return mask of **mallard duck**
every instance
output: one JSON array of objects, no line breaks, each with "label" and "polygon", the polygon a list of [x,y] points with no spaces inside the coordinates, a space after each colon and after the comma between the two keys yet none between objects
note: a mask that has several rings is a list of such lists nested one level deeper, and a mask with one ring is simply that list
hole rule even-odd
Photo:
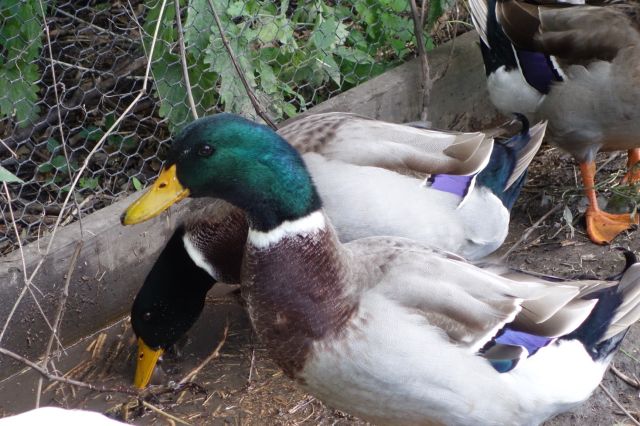
[{"label": "mallard duck", "polygon": [[[484,153],[483,162],[474,173],[460,173],[456,171],[434,172],[425,182],[424,175],[430,168],[428,163],[412,174],[406,172],[398,173],[393,153],[384,147],[389,137],[381,133],[371,133],[368,146],[363,146],[357,151],[342,156],[342,148],[304,153],[303,159],[324,202],[324,208],[331,218],[341,240],[345,242],[374,235],[391,235],[410,238],[473,259],[485,257],[501,246],[507,235],[511,209],[525,181],[527,168],[541,144],[546,127],[544,122],[530,128],[525,120],[521,133],[502,143],[496,143]],[[278,132],[288,141],[307,140],[304,129],[313,125],[313,117],[284,128]],[[353,145],[352,135],[369,123],[364,122],[343,136],[345,141],[335,142],[336,147]],[[399,125],[393,125],[394,129],[410,129],[411,133],[430,137],[433,132]],[[394,135],[407,138],[397,130],[393,130]],[[375,154],[380,160],[368,161]],[[417,140],[407,141],[417,146]]]},{"label": "mallard duck", "polygon": [[545,123],[534,125],[529,133],[528,123],[524,122],[521,134],[494,148],[493,138],[483,133],[465,133],[431,130],[384,122],[346,113],[328,113],[307,116],[277,131],[303,154],[303,158],[325,202],[325,206],[343,241],[374,235],[392,235],[410,237],[472,259],[484,257],[498,248],[507,236],[510,210],[524,182],[527,168],[540,145],[545,131]]},{"label": "mallard duck", "polygon": [[628,327],[640,317],[640,264],[631,265],[618,283],[594,282],[551,283],[474,266],[459,257],[401,237],[372,237],[341,243],[322,207],[322,201],[300,154],[271,129],[231,114],[221,114],[194,121],[175,138],[162,172],[152,188],[124,212],[125,222],[131,224],[153,217],[186,196],[220,198],[245,211],[249,227],[241,268],[241,290],[255,331],[271,357],[287,375],[307,391],[332,406],[378,424],[536,424],[585,400],[597,385]]},{"label": "mallard duck", "polygon": [[88,425],[103,426],[125,425],[128,423],[123,423],[109,418],[97,412],[74,409],[74,411],[56,407],[44,407],[32,410],[13,416],[0,418],[0,425],[5,426],[32,426],[37,425],[60,426],[84,426]]},{"label": "mallard duck", "polygon": [[589,206],[586,213],[587,231],[591,240],[600,244],[610,243],[619,233],[638,223],[638,215],[606,213],[598,207],[595,189],[595,156],[598,151],[628,150],[627,173],[623,181],[634,183],[640,182],[640,171],[635,167],[640,159],[640,17],[640,4],[623,1],[594,1],[595,6],[562,1],[486,0],[470,0],[470,8],[475,26],[480,35],[483,55],[488,77],[488,86],[492,101],[503,112],[521,112],[532,118],[549,120],[549,140],[572,155],[578,161]]},{"label": "mallard duck", "polygon": [[[332,219],[341,242],[376,235],[390,235],[406,237],[475,259],[488,255],[501,245],[508,233],[509,213],[525,181],[527,167],[541,143],[545,128],[544,122],[529,129],[527,120],[523,118],[521,132],[506,141],[497,141],[487,160],[485,147],[480,145],[466,161],[467,166],[478,162],[481,172],[469,175],[431,175],[426,184],[419,178],[377,167],[354,164],[375,164],[398,169],[398,163],[391,163],[392,153],[380,156],[386,163],[377,160],[364,163],[362,157],[344,149],[348,141],[367,144],[375,137],[383,144],[397,145],[404,140],[417,140],[416,146],[427,144],[432,137],[471,136],[430,130],[425,131],[342,113],[311,115],[279,130],[279,134],[297,145],[299,151],[307,151],[303,158],[324,201],[325,210]],[[139,362],[134,383],[138,387],[146,387],[158,357],[193,325],[203,309],[206,294],[216,280],[231,283],[239,283],[240,264],[248,227],[243,213],[230,205],[217,202],[200,211],[193,212],[169,241],[147,277],[134,302],[131,313],[132,326],[139,340]],[[448,144],[431,150],[432,163],[443,170],[437,149],[443,150]],[[487,144],[491,139],[473,134],[473,138]],[[424,170],[434,169],[425,162],[420,167]],[[187,282],[191,292],[176,282]],[[460,164],[452,163],[460,172]],[[316,151],[308,152],[311,145]]]},{"label": "mallard duck", "polygon": [[131,325],[138,339],[138,357],[133,386],[144,388],[149,383],[157,361],[167,349],[176,343],[194,324],[203,310],[207,293],[217,281],[234,284],[240,283],[240,269],[248,228],[246,217],[241,210],[221,200],[214,200],[202,209],[193,212],[175,231],[156,260],[134,300],[131,311]]}]

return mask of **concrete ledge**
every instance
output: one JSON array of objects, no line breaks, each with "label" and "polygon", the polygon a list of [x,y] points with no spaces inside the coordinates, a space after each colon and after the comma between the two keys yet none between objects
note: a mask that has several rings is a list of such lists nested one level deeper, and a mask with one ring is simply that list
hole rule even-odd
[{"label": "concrete ledge", "polygon": [[[201,201],[187,200],[157,219],[132,227],[121,227],[119,220],[120,214],[140,194],[134,194],[83,219],[84,236],[82,238],[78,222],[60,229],[50,252],[34,282],[43,309],[48,318],[54,318],[58,297],[77,241],[84,238],[84,244],[71,280],[69,297],[60,333],[63,343],[68,344],[100,328],[128,312],[134,296],[156,257],[184,213],[198,206]],[[457,38],[454,51],[448,43],[431,52],[429,58],[433,75],[440,75],[450,60],[446,74],[435,82],[431,96],[430,119],[435,127],[474,130],[489,126],[496,122],[497,114],[490,104],[486,95],[484,71],[475,33],[469,33]],[[347,111],[395,122],[415,121],[419,115],[419,95],[416,85],[420,70],[418,62],[413,60],[367,82],[312,109],[307,113],[333,111]],[[50,333],[31,297],[27,293],[15,314],[1,345],[33,360],[42,355]],[[0,328],[3,324],[23,287],[23,268],[20,254],[17,250],[0,261]],[[48,237],[25,247],[26,268],[29,274],[41,258],[40,248],[46,247]],[[0,380],[22,369],[22,365],[3,357],[0,360]]]}]

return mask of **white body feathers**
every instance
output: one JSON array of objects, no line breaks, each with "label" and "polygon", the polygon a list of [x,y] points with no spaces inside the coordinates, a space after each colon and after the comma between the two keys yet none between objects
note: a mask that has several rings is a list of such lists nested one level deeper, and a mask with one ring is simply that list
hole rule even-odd
[{"label": "white body feathers", "polygon": [[507,235],[510,215],[500,200],[486,188],[475,188],[460,206],[461,198],[454,194],[426,187],[422,183],[422,179],[398,174],[382,168],[357,166],[339,161],[331,161],[318,154],[310,153],[303,156],[321,197],[326,211],[343,242],[376,235],[390,235],[408,238],[458,254],[469,259],[479,259],[495,251],[503,242]]}]

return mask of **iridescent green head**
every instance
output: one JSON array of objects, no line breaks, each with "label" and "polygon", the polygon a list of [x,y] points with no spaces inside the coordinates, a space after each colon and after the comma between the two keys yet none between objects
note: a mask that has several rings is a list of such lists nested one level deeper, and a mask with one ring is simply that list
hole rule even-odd
[{"label": "iridescent green head", "polygon": [[123,218],[125,224],[138,223],[158,214],[175,202],[187,196],[221,198],[245,210],[253,228],[262,231],[267,231],[287,220],[294,220],[320,208],[320,199],[299,153],[270,128],[231,114],[224,113],[199,119],[188,125],[174,140],[162,173],[149,191],[128,209]]}]

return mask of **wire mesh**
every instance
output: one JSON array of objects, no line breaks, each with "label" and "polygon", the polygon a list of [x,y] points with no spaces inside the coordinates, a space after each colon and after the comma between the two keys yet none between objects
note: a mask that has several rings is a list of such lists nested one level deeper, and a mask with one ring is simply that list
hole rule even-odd
[{"label": "wire mesh", "polygon": [[[163,10],[151,66],[152,86],[90,160],[73,195],[74,202],[65,207],[63,225],[106,206],[130,192],[145,186],[159,172],[171,133],[193,119],[189,95],[199,116],[227,110],[258,119],[214,23],[211,7],[218,13],[224,32],[250,87],[274,121],[284,120],[365,81],[412,57],[414,48],[413,24],[407,0],[282,0],[160,0],[80,1],[2,0],[0,8],[0,165],[23,180],[25,184],[9,184],[10,199],[1,194],[0,253],[5,254],[15,248],[16,237],[8,207],[11,203],[22,242],[31,241],[49,232],[69,191],[71,178],[98,142],[142,88],[154,28]],[[427,38],[427,49],[433,47],[433,38]],[[190,82],[186,86],[183,64]],[[180,43],[184,42],[185,54],[181,54]],[[50,41],[46,38],[45,23],[48,27]]]}]

